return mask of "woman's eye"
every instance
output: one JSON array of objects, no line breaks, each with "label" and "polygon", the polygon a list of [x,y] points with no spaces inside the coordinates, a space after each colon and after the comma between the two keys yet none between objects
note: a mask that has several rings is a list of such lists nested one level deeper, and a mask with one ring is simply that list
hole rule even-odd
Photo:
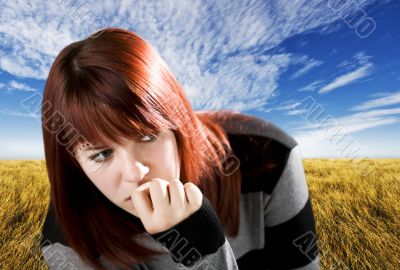
[{"label": "woman's eye", "polygon": [[[104,155],[104,153],[109,153],[112,151],[110,150],[106,150],[102,151],[95,155],[91,157],[90,156],[90,160],[92,160],[96,162],[102,162],[107,159],[109,155]],[[104,157],[101,157],[102,156]]]},{"label": "woman's eye", "polygon": [[156,135],[152,134],[151,135],[147,135],[142,137],[141,141],[144,142],[150,142],[155,140],[156,139]]}]

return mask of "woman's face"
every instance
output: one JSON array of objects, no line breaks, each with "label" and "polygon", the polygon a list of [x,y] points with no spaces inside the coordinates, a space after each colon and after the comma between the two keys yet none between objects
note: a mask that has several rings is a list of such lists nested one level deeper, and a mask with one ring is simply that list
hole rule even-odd
[{"label": "woman's face", "polygon": [[81,145],[77,147],[77,159],[84,172],[97,188],[113,203],[128,212],[138,217],[137,212],[130,198],[130,195],[136,187],[156,177],[169,181],[173,179],[179,179],[180,175],[180,160],[174,133],[170,130],[164,130],[156,135],[147,135],[142,137],[140,141],[127,139],[123,139],[123,146],[119,146],[111,142],[97,149],[90,149],[91,145],[88,147]]}]

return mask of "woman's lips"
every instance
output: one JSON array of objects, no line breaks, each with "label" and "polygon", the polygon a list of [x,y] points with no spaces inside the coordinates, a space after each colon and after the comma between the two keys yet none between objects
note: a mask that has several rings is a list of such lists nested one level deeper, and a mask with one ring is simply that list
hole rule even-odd
[{"label": "woman's lips", "polygon": [[138,185],[138,187],[145,183],[151,181],[148,179],[144,179],[140,181]]}]

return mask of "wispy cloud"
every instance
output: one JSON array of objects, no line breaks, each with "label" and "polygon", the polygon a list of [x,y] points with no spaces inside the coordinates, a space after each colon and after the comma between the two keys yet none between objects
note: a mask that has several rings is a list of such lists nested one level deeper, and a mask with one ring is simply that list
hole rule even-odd
[{"label": "wispy cloud", "polygon": [[[301,147],[307,150],[309,156],[325,156],[330,152],[332,157],[354,156],[363,157],[368,154],[363,147],[359,145],[357,141],[350,134],[372,128],[399,123],[400,108],[383,110],[376,110],[356,113],[349,115],[332,119],[329,121],[325,121],[330,115],[323,115],[319,121],[304,124],[295,128],[294,137]],[[398,156],[398,152],[394,155]]]},{"label": "wispy cloud", "polygon": [[322,119],[316,123],[309,123],[305,125],[299,126],[296,129],[295,136],[299,138],[308,138],[308,140],[315,140],[317,139],[322,140],[327,138],[340,128],[342,134],[343,133],[348,134],[371,128],[394,123],[399,122],[400,118],[395,117],[400,114],[400,108],[394,108],[390,109],[375,110],[356,113],[341,117],[334,118],[334,121],[324,121]]},{"label": "wispy cloud", "polygon": [[350,109],[353,111],[368,110],[370,109],[387,106],[393,105],[400,104],[400,91],[392,93],[385,93],[383,97],[375,99],[369,100],[361,104],[355,106]]},{"label": "wispy cloud", "polygon": [[24,83],[18,82],[14,80],[12,80],[7,83],[8,84],[2,83],[0,83],[0,89],[4,91],[6,91],[7,94],[9,94],[13,91],[18,91],[33,92],[38,90],[34,88],[33,88],[28,85]]},{"label": "wispy cloud", "polygon": [[368,65],[371,61],[372,57],[368,55],[367,55],[365,51],[361,51],[357,53],[350,59],[345,60],[339,63],[336,67],[349,70],[353,70],[360,66],[363,66]]},{"label": "wispy cloud", "polygon": [[340,76],[333,80],[332,82],[325,86],[321,88],[318,92],[321,93],[326,93],[331,91],[335,89],[349,84],[355,81],[368,75],[371,67],[371,65],[367,65],[359,68],[353,71],[346,74]]},{"label": "wispy cloud", "polygon": [[291,79],[295,79],[300,77],[304,75],[310,71],[310,70],[323,64],[323,61],[312,59],[307,58],[309,57],[305,57],[305,59],[300,62],[303,64],[303,67],[296,71],[291,77]]},{"label": "wispy cloud", "polygon": [[16,111],[9,109],[0,109],[0,113],[3,114],[11,116],[26,117],[31,118],[40,119],[40,115],[39,114],[27,113]]},{"label": "wispy cloud", "polygon": [[37,91],[37,90],[24,83],[21,83],[14,80],[13,80],[9,82],[9,88],[13,90],[28,91],[28,92]]},{"label": "wispy cloud", "polygon": [[299,109],[297,108],[301,102],[299,101],[289,100],[281,103],[280,106],[275,107],[272,109],[280,111],[285,111],[285,114],[290,116],[299,115],[305,113],[305,109]]},{"label": "wispy cloud", "polygon": [[[163,3],[150,1],[107,1],[103,4],[93,1],[51,1],[33,0],[28,3],[11,1],[4,2],[0,11],[0,33],[2,45],[0,52],[0,69],[20,77],[29,77],[43,80],[47,77],[48,71],[52,62],[61,49],[70,43],[83,38],[98,28],[110,25],[117,25],[123,28],[132,29],[152,44],[160,53],[185,89],[195,109],[217,109],[224,108],[242,111],[253,110],[264,110],[268,100],[276,94],[278,86],[278,79],[291,63],[291,54],[270,52],[287,38],[319,28],[329,29],[340,19],[329,7],[328,3],[317,0],[283,1],[279,0],[250,2],[212,1],[168,1]],[[292,76],[299,77],[321,63],[317,60],[311,60]],[[344,16],[354,11],[347,5],[340,11]],[[362,7],[374,1],[360,0],[357,4]],[[80,17],[84,17],[93,24],[81,22]],[[105,21],[97,22],[98,17]],[[81,13],[87,16],[76,16]],[[76,3],[82,3],[82,8]]]},{"label": "wispy cloud", "polygon": [[286,115],[291,115],[291,116],[304,114],[307,111],[303,109],[290,109],[292,110],[288,110],[286,113]]},{"label": "wispy cloud", "polygon": [[309,84],[304,86],[297,90],[298,91],[300,92],[305,91],[313,91],[320,87],[323,83],[323,81],[322,80],[318,80],[316,81],[315,81]]},{"label": "wispy cloud", "polygon": [[[321,88],[317,93],[327,93],[333,90],[344,86],[352,83],[370,74],[371,68],[372,70],[373,65],[370,61],[371,57],[366,55],[365,52],[359,52],[350,60],[339,63],[338,66],[339,67],[347,69],[350,67],[354,69],[353,70],[340,76],[336,78],[330,83]],[[355,66],[359,66],[355,69],[354,71]]]}]

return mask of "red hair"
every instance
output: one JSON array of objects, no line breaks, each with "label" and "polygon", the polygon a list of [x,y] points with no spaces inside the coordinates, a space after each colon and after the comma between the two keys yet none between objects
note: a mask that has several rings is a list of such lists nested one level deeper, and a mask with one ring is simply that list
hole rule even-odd
[{"label": "red hair", "polygon": [[46,165],[51,188],[51,200],[55,208],[55,213],[66,241],[84,260],[97,269],[105,269],[98,261],[99,254],[124,269],[138,262],[153,258],[161,254],[143,246],[132,237],[145,231],[140,220],[112,203],[99,191],[85,174],[76,160],[73,151],[78,144],[87,142],[93,144],[104,143],[106,139],[120,144],[121,136],[136,139],[142,134],[154,134],[164,128],[172,129],[176,137],[181,164],[180,180],[184,183],[190,181],[197,185],[212,204],[221,221],[231,236],[237,235],[239,223],[239,205],[241,176],[239,169],[229,175],[221,173],[224,158],[232,152],[225,131],[205,113],[195,114],[182,88],[166,64],[153,47],[135,33],[117,28],[107,28],[83,40],[72,43],[61,51],[52,65],[45,85],[42,103],[42,126]]}]

